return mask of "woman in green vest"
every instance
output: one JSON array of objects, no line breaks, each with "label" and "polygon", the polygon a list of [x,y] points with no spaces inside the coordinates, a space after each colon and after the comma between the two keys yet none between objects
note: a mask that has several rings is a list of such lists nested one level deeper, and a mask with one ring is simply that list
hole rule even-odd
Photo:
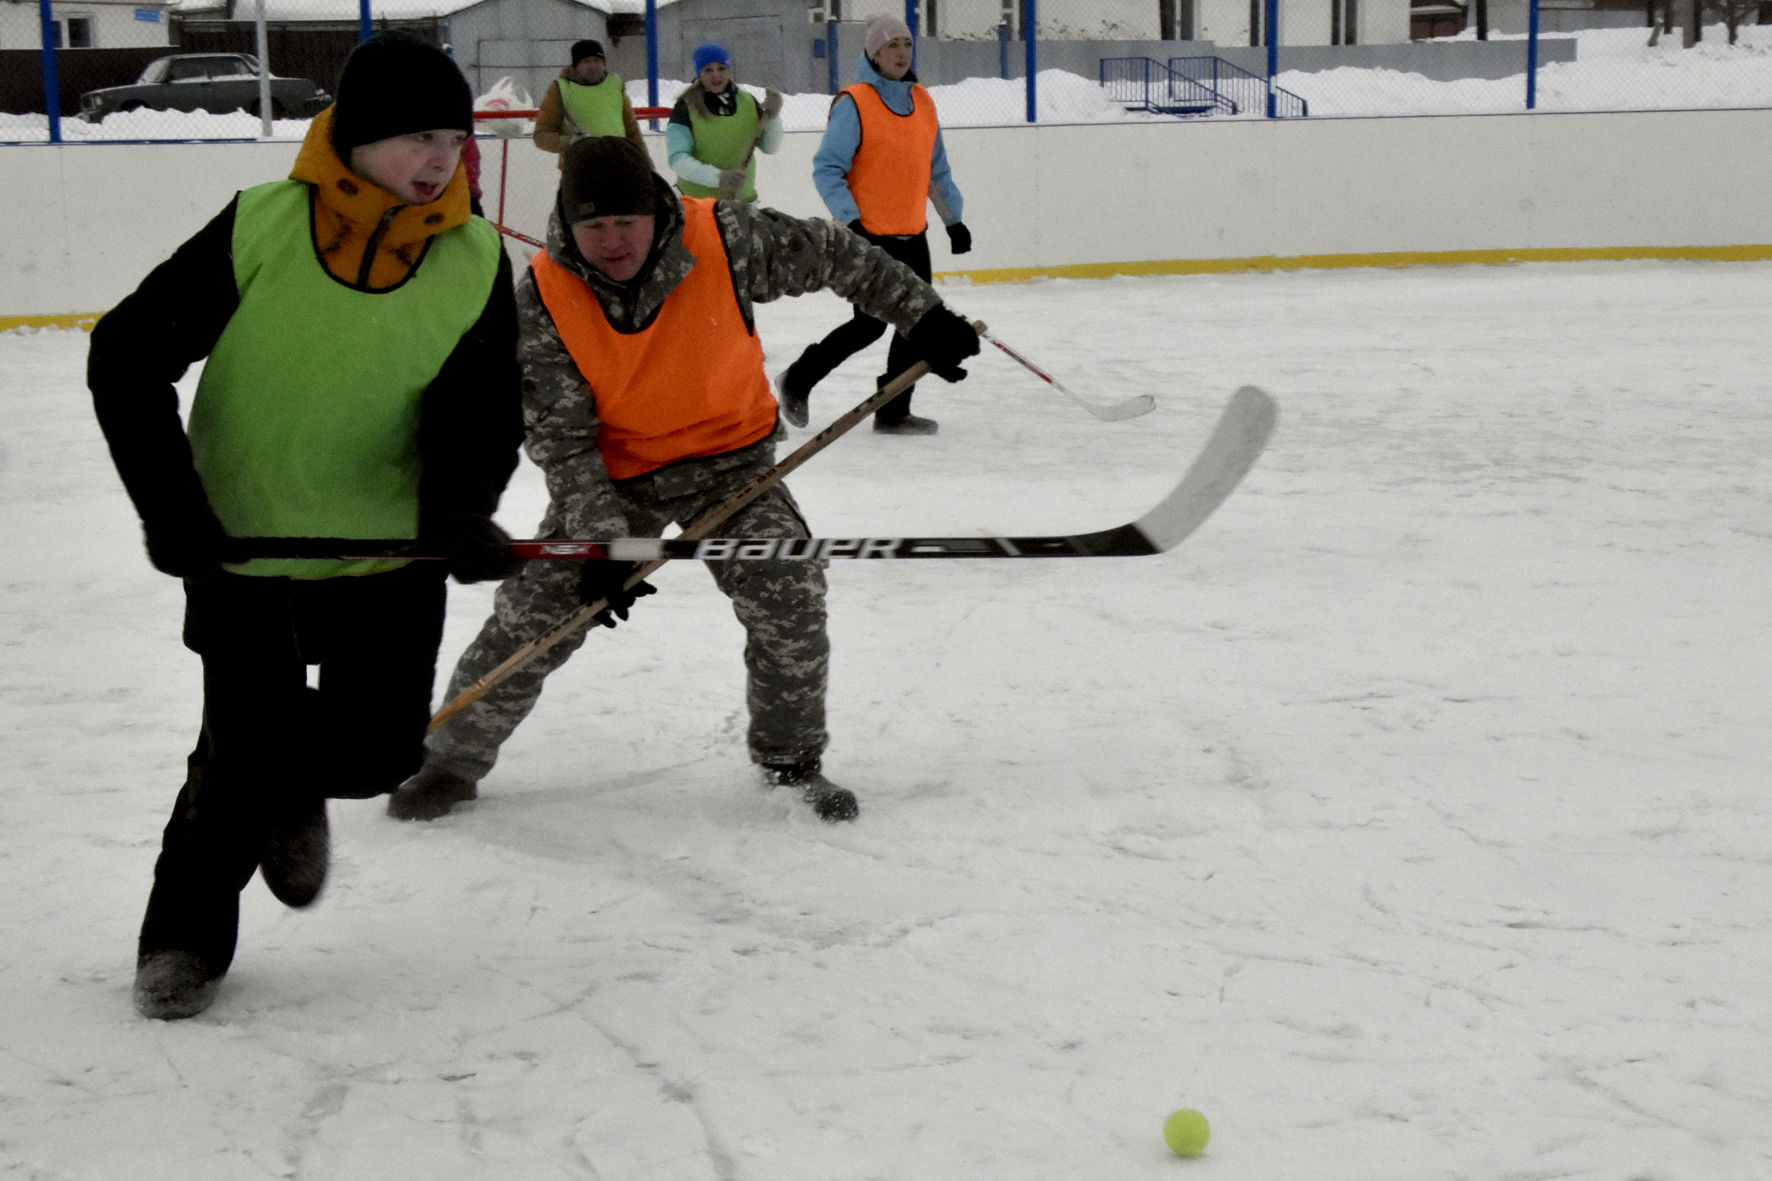
[{"label": "woman in green vest", "polygon": [[[246,189],[98,323],[92,334],[87,375],[100,425],[144,530],[151,565],[184,581],[184,641],[203,661],[202,729],[164,835],[138,943],[133,1003],[148,1018],[189,1018],[210,1006],[236,952],[241,893],[256,870],[281,903],[305,908],[321,893],[330,863],[326,798],[367,798],[391,791],[420,765],[444,615],[446,570],[462,582],[503,577],[519,567],[492,515],[515,465],[522,434],[513,276],[495,228],[472,213],[460,151],[472,128],[472,92],[444,53],[404,34],[384,34],[359,45],[343,67],[335,105],[314,119],[288,179]],[[417,538],[447,562],[254,559],[239,537]],[[206,361],[183,426],[176,382],[197,361]]]},{"label": "woman in green vest", "polygon": [[571,52],[572,62],[549,87],[538,110],[532,141],[541,149],[558,155],[574,140],[587,136],[622,135],[644,150],[642,134],[620,76],[608,70],[602,45],[592,38],[575,42]]},{"label": "woman in green vest", "polygon": [[755,151],[773,154],[781,143],[782,127],[779,117],[782,101],[779,91],[767,87],[762,103],[738,87],[732,76],[730,54],[721,45],[710,43],[699,46],[692,55],[697,78],[674,105],[666,132],[667,163],[679,178],[677,187],[684,196],[735,199],[751,202],[757,200]]}]

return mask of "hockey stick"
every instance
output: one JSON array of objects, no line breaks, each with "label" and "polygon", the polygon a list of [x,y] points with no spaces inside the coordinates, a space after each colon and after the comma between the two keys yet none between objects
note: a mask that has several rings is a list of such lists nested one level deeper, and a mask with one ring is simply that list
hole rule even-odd
[{"label": "hockey stick", "polygon": [[523,243],[539,249],[546,250],[545,242],[510,228],[500,223],[495,223],[495,228],[501,233]]},{"label": "hockey stick", "polygon": [[[707,536],[714,528],[769,489],[930,371],[927,363],[917,362],[789,454],[683,529],[678,537],[691,540]],[[609,603],[599,600],[586,605],[519,650],[440,707],[431,719],[427,729],[433,730],[482,698],[489,690],[548,649],[588,625]],[[629,589],[663,566],[665,558],[644,561],[625,581],[624,587]],[[982,332],[984,324],[973,325]]]},{"label": "hockey stick", "polygon": [[[1271,398],[1255,387],[1245,385],[1232,396],[1208,442],[1180,480],[1158,504],[1135,521],[1093,532],[1009,537],[883,537],[741,538],[724,537],[628,538],[601,540],[519,540],[510,547],[524,559],[662,561],[893,559],[1040,558],[1143,556],[1167,551],[1193,532],[1231,493],[1259,456],[1274,426],[1277,410]],[[438,559],[442,555],[425,551],[417,541],[316,538],[240,538],[231,543],[243,556],[358,559],[385,558]]]},{"label": "hockey stick", "polygon": [[[759,121],[746,151],[737,168],[746,172],[747,176],[751,161],[766,131],[771,117],[762,113],[762,103],[758,104]],[[740,192],[728,195],[722,190],[720,196],[725,199],[737,199],[744,188],[741,182]],[[738,89],[737,84],[733,82],[734,89]]]},{"label": "hockey stick", "polygon": [[1149,395],[1140,395],[1115,403],[1101,403],[1087,400],[1072,392],[1025,356],[987,332],[981,331],[979,335],[1094,416],[1105,421],[1120,421],[1149,413],[1155,406],[1155,399]]}]

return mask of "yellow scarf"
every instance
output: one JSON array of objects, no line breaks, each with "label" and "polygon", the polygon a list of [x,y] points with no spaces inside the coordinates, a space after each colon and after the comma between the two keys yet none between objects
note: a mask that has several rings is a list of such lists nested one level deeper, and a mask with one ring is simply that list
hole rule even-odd
[{"label": "yellow scarf", "polygon": [[[314,186],[318,198],[314,204],[314,240],[320,256],[331,275],[346,283],[380,291],[396,286],[409,276],[430,237],[467,222],[471,215],[466,168],[459,166],[438,198],[423,206],[404,205],[397,196],[351,171],[334,149],[331,135],[333,108],[328,108],[314,118],[289,176]],[[364,253],[374,241],[374,255],[364,284]]]}]

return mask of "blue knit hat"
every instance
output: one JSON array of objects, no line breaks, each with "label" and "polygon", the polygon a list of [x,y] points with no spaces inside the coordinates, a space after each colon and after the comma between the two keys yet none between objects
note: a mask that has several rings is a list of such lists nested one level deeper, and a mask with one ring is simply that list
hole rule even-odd
[{"label": "blue knit hat", "polygon": [[698,46],[693,53],[693,62],[695,71],[698,75],[708,64],[717,63],[730,67],[731,61],[729,52],[721,45],[710,42]]}]

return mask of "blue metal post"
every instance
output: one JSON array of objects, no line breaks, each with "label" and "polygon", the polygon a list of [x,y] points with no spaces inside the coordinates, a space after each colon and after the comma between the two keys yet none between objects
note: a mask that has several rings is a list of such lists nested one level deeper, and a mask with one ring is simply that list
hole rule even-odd
[{"label": "blue metal post", "polygon": [[1530,0],[1529,9],[1529,23],[1526,104],[1528,111],[1536,108],[1536,81],[1538,50],[1539,15],[1540,11],[1539,0]]},{"label": "blue metal post", "polygon": [[359,0],[359,33],[360,41],[369,40],[373,35],[373,22],[371,8],[371,0]]},{"label": "blue metal post", "polygon": [[1037,0],[1025,0],[1024,23],[1026,85],[1026,122],[1037,123]]},{"label": "blue metal post", "polygon": [[49,143],[62,143],[60,112],[59,78],[55,45],[56,31],[51,0],[40,0],[40,18],[42,65],[41,69],[48,123]]},{"label": "blue metal post", "polygon": [[658,29],[656,0],[646,0],[645,11],[648,84],[648,106],[659,106],[658,77]]},{"label": "blue metal post", "polygon": [[1279,37],[1279,23],[1278,0],[1267,0],[1265,7],[1267,27],[1267,78],[1266,117],[1271,119],[1277,116],[1277,108],[1276,97],[1274,92],[1275,78],[1278,72],[1277,54]]},{"label": "blue metal post", "polygon": [[827,51],[828,89],[830,94],[836,95],[841,87],[838,43],[839,23],[836,19],[827,20]]}]

